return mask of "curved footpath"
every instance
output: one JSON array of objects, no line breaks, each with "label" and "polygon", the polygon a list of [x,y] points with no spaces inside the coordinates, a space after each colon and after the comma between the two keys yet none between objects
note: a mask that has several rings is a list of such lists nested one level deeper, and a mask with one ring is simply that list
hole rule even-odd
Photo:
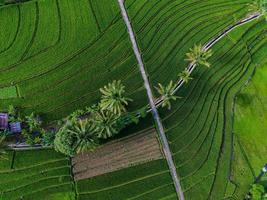
[{"label": "curved footpath", "polygon": [[[127,28],[131,42],[133,47],[134,53],[138,63],[140,71],[142,76],[149,100],[150,109],[147,110],[152,112],[160,137],[163,148],[163,151],[167,161],[177,194],[180,200],[185,200],[181,185],[172,156],[166,135],[165,134],[163,126],[158,112],[157,107],[161,105],[164,97],[159,98],[155,102],[154,100],[151,87],[145,69],[141,54],[137,44],[136,38],[126,9],[124,4],[124,0],[118,0],[121,11],[122,16]],[[250,22],[260,17],[261,15],[257,13],[250,15],[244,19],[233,25],[229,27],[217,36],[211,40],[203,46],[203,50],[206,51],[210,49],[214,45],[230,32],[236,28],[240,26]],[[183,80],[179,79],[176,84],[175,93],[183,86],[184,82]],[[189,72],[191,74],[197,65],[193,62],[188,65],[187,69]]]},{"label": "curved footpath", "polygon": [[[238,27],[248,23],[254,20],[259,18],[261,16],[259,13],[255,13],[250,15],[244,19],[229,27],[214,38],[210,40],[203,46],[203,50],[206,51],[207,51],[218,42],[223,38],[229,33]],[[173,94],[177,92],[183,85],[185,82],[181,79],[180,79],[176,82],[176,86]],[[188,65],[187,69],[190,75],[196,67],[197,66],[196,63],[192,62]],[[163,98],[164,97],[160,97],[160,98],[156,100],[156,107],[158,107],[162,104]],[[151,109],[150,110],[151,112]]]}]

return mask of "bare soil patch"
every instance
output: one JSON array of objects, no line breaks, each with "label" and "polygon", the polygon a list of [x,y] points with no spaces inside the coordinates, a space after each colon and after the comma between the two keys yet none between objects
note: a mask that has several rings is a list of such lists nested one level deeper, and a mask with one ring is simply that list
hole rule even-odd
[{"label": "bare soil patch", "polygon": [[161,148],[158,141],[156,131],[153,127],[152,129],[148,129],[133,135],[117,140],[108,143],[100,147],[94,152],[89,152],[78,155],[72,159],[73,171],[75,180],[78,180],[90,178],[96,176],[124,168],[153,160],[160,159],[162,158]]}]

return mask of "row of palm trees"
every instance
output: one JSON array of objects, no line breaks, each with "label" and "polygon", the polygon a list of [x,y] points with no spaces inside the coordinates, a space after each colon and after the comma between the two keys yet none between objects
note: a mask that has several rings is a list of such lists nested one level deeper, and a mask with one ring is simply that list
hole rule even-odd
[{"label": "row of palm trees", "polygon": [[[89,112],[89,116],[84,120],[74,117],[70,118],[59,130],[56,135],[54,142],[55,149],[61,152],[71,156],[87,150],[94,150],[99,145],[99,141],[107,139],[115,135],[128,124],[139,120],[136,120],[136,116],[127,113],[127,105],[133,100],[125,96],[125,87],[121,82],[116,80],[99,89],[102,95],[99,103],[98,104],[87,109]],[[196,45],[186,54],[187,58],[186,60],[193,64],[207,66],[205,67],[210,67],[210,63],[206,60],[212,56],[212,50],[205,51],[202,45]],[[166,87],[159,83],[156,88],[162,99],[162,106],[171,109],[171,101],[174,101],[181,97],[174,95],[176,86],[173,81],[171,81]],[[191,80],[190,73],[187,68],[178,75],[180,79],[187,83]],[[79,111],[78,113],[83,113]]]},{"label": "row of palm trees", "polygon": [[[194,64],[197,66],[205,66],[209,68],[211,65],[208,61],[208,59],[213,55],[212,50],[205,50],[203,46],[200,44],[198,45],[194,45],[186,55],[186,61],[191,62],[189,63]],[[161,104],[163,108],[166,107],[171,110],[171,101],[174,101],[181,97],[176,96],[175,93],[176,86],[172,80],[171,80],[167,86],[163,86],[163,85],[159,83],[157,88],[156,89],[158,93],[162,98],[162,104]],[[178,74],[179,79],[186,83],[187,84],[192,78],[188,69],[187,68]]]},{"label": "row of palm trees", "polygon": [[[107,139],[115,135],[128,124],[134,122],[138,123],[138,117],[134,114],[127,113],[127,106],[132,100],[126,96],[125,86],[119,81],[114,80],[114,81],[99,89],[102,95],[99,103],[86,109],[89,111],[89,116],[85,119],[79,118],[79,115],[83,113],[82,111],[78,111],[71,115],[58,131],[54,139],[54,143],[55,149],[67,155],[73,156],[78,153],[88,150],[94,150],[99,145],[99,141]],[[207,60],[212,54],[211,50],[205,51],[202,45],[196,45],[186,54],[188,62],[198,65],[203,65],[207,67],[211,67]],[[176,101],[179,97],[174,94],[176,86],[173,81],[171,81],[166,87],[159,83],[156,88],[159,94],[162,98],[162,106],[171,109],[171,101]],[[27,132],[31,133],[35,131],[36,127],[40,127],[40,122],[34,114],[32,114],[25,118],[27,122],[29,130]],[[191,80],[190,73],[187,68],[178,75],[180,79],[187,83]],[[139,112],[139,114],[143,112]]]}]

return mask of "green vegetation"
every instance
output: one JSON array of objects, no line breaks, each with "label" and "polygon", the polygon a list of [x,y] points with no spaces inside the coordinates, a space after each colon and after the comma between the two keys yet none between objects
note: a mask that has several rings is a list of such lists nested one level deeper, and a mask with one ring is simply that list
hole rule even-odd
[{"label": "green vegetation", "polygon": [[7,152],[5,150],[5,136],[0,136],[0,161],[5,160],[3,159],[7,159]]},{"label": "green vegetation", "polygon": [[[242,193],[243,188],[241,184],[231,184],[231,169],[236,164],[232,163],[233,102],[235,95],[251,76],[256,66],[265,62],[267,45],[266,35],[267,23],[261,18],[236,29],[213,46],[213,54],[208,60],[212,68],[197,67],[191,75],[195,78],[180,89],[178,95],[184,98],[173,103],[171,111],[160,110],[160,115],[162,119],[176,166],[182,181],[182,185],[186,199],[212,199],[235,198],[238,192],[244,195],[236,199],[242,199],[246,193]],[[238,20],[247,16],[247,4],[253,1],[245,0],[230,1],[226,0],[206,1],[141,1],[127,0],[126,4],[128,9],[149,77],[152,85],[159,82],[166,86],[172,80],[177,79],[177,74],[183,71],[188,64],[185,56],[189,48],[197,44],[205,44]]]},{"label": "green vegetation", "polygon": [[[127,113],[126,107],[125,107],[130,99],[124,96],[124,87],[120,81],[114,81],[103,88],[100,89],[102,94],[101,101],[96,105],[91,106],[86,108],[86,111],[80,110],[73,113],[66,119],[65,124],[62,125],[56,134],[54,142],[47,142],[54,144],[55,149],[60,152],[66,155],[71,156],[85,151],[94,150],[99,144],[99,139],[107,139],[113,137],[117,134],[124,128],[128,125],[132,123],[138,123],[140,117],[144,118],[146,115],[146,106],[144,109],[145,115],[141,113],[139,109],[137,112]],[[52,139],[52,137],[48,137],[47,140]],[[33,116],[31,115],[30,119],[33,119]],[[42,130],[38,132],[42,134]]]},{"label": "green vegetation", "polygon": [[[247,16],[248,6],[254,0],[215,0],[211,1],[183,0],[146,1],[142,0],[126,0],[125,3],[136,35],[151,85],[161,85],[152,92],[158,92],[163,97],[163,105],[172,110],[159,109],[178,173],[181,178],[183,190],[187,199],[193,200],[212,199],[242,199],[248,190],[247,177],[252,180],[254,176],[249,168],[259,167],[262,158],[253,158],[251,166],[247,162],[256,150],[251,151],[251,155],[244,154],[249,143],[244,143],[239,133],[233,134],[233,102],[236,95],[253,74],[256,68],[266,62],[267,40],[266,33],[267,27],[266,20],[262,18],[239,28],[224,37],[213,47],[213,51],[205,51],[202,45],[209,41],[228,27]],[[139,72],[126,29],[116,0],[46,0],[2,8],[0,14],[0,23],[5,28],[0,34],[0,85],[10,88],[16,85],[20,93],[14,98],[0,99],[0,110],[7,110],[9,104],[21,108],[22,116],[29,116],[33,111],[40,114],[46,123],[68,116],[61,125],[67,129],[58,132],[55,144],[63,152],[69,155],[96,147],[95,141],[112,137],[128,124],[138,122],[140,113],[144,114],[147,102],[143,81]],[[8,159],[0,163],[0,169],[9,170],[0,173],[0,181],[4,181],[0,188],[4,200],[19,199],[23,193],[25,199],[43,199],[49,193],[62,193],[52,198],[72,198],[73,183],[70,174],[69,160],[59,154],[45,150],[32,153],[31,151],[14,153],[7,151]],[[164,160],[147,163],[77,182],[78,199],[157,199],[168,200],[177,199],[169,172]],[[179,91],[179,95],[184,97],[171,105],[170,101],[177,99],[174,93],[176,79],[182,79],[187,83]],[[193,78],[189,83],[190,75],[184,71],[189,62],[213,68],[197,67],[192,73]],[[81,116],[92,114],[91,125],[81,123]],[[27,131],[31,135],[34,126],[29,117]],[[249,138],[252,133],[245,133],[244,137]],[[48,143],[54,138],[50,135],[47,139]],[[100,101],[96,108],[89,107]],[[129,99],[133,100],[128,106],[125,112]],[[114,79],[122,81],[111,83]],[[108,86],[99,91],[104,84]],[[257,141],[261,146],[264,141]],[[15,169],[10,171],[9,165]]]},{"label": "green vegetation", "polygon": [[120,116],[123,112],[126,112],[126,107],[124,106],[127,106],[129,101],[133,101],[131,99],[124,96],[125,94],[125,87],[126,86],[122,85],[121,81],[112,81],[114,82],[110,83],[102,88],[100,88],[100,92],[102,93],[101,101],[99,105],[102,111],[106,111],[105,110]]},{"label": "green vegetation", "polygon": [[[73,185],[72,178],[70,174],[70,163],[69,159],[57,153],[52,150],[29,150],[27,151],[18,151],[14,152],[14,159],[11,158],[12,163],[10,165],[0,169],[0,194],[1,199],[6,200],[18,200],[16,199],[34,200],[38,199],[43,200],[62,200],[59,198],[55,198],[58,196],[68,196],[64,194],[69,194],[74,190]],[[67,198],[63,200],[72,200],[71,198]],[[48,199],[48,193],[52,197]]]},{"label": "green vegetation", "polygon": [[251,200],[266,200],[267,198],[267,194],[265,190],[264,186],[263,186],[259,184],[253,184],[250,190],[251,198]]},{"label": "green vegetation", "polygon": [[256,69],[255,74],[252,78],[251,82],[245,87],[241,91],[237,97],[236,104],[234,129],[236,150],[234,154],[239,160],[236,159],[234,165],[238,167],[234,167],[234,181],[239,184],[243,186],[243,193],[249,189],[251,183],[254,181],[255,177],[259,175],[260,171],[266,162],[267,146],[266,136],[267,126],[266,122],[267,118],[267,93],[266,95],[267,87],[267,65],[261,66],[260,64]]},{"label": "green vegetation", "polygon": [[67,155],[72,156],[78,153],[85,152],[83,151],[90,150],[94,150],[98,145],[98,139],[95,133],[92,129],[91,125],[88,120],[80,120],[76,121],[70,121],[68,122],[62,127],[60,129],[57,133],[54,141],[54,145],[56,150]]},{"label": "green vegetation", "polygon": [[4,99],[17,98],[18,96],[17,92],[17,88],[15,86],[12,86],[8,87],[0,88],[0,99]]},{"label": "green vegetation", "polygon": [[171,108],[171,101],[174,101],[178,99],[179,97],[174,94],[175,93],[175,89],[176,85],[172,82],[174,81],[170,81],[168,85],[167,86],[163,86],[163,85],[159,83],[157,88],[156,86],[156,88],[160,96],[161,98],[162,96],[162,106],[163,108],[166,107],[170,110]]},{"label": "green vegetation", "polygon": [[101,199],[105,200],[110,199],[154,199],[163,200],[165,199],[176,200],[177,198],[174,188],[173,183],[166,164],[164,160],[158,160],[128,168],[117,171],[93,178],[85,180],[78,181],[77,184],[78,200],[97,199]]},{"label": "green vegetation", "polygon": [[254,12],[258,12],[263,15],[266,19],[267,21],[267,1],[265,0],[256,0],[252,3],[248,4],[249,8],[250,11]]},{"label": "green vegetation", "polygon": [[184,70],[178,74],[178,77],[183,81],[186,83],[188,83],[191,79],[192,81],[192,77],[190,77],[190,71],[189,73],[188,69],[186,69]]},{"label": "green vegetation", "polygon": [[1,7],[0,20],[1,26],[5,27],[0,34],[0,74],[1,78],[0,84],[9,87],[15,85],[19,87],[21,98],[16,98],[0,100],[0,110],[6,110],[10,104],[21,109],[22,114],[28,115],[33,112],[40,114],[45,123],[65,117],[76,110],[92,105],[98,101],[101,94],[98,89],[115,80],[121,80],[127,89],[125,92],[128,97],[135,101],[127,108],[132,111],[142,107],[147,104],[143,82],[137,66],[124,23],[121,17],[118,17],[120,13],[117,1],[99,0],[82,0],[78,2],[74,0],[47,0],[43,1],[34,1],[20,4],[16,6]]},{"label": "green vegetation", "polygon": [[209,64],[208,60],[212,55],[212,50],[205,51],[204,47],[201,44],[197,45],[195,44],[193,48],[191,48],[189,53],[186,53],[187,59],[185,59],[191,63],[195,63],[197,65],[202,65],[208,67],[210,67],[210,62]]}]

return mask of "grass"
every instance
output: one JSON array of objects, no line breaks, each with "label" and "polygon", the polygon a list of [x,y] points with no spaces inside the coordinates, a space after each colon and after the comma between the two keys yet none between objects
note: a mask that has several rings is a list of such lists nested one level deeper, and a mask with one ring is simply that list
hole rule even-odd
[{"label": "grass", "polygon": [[0,188],[1,200],[13,200],[22,198],[26,200],[44,199],[45,200],[57,200],[65,198],[64,200],[73,200],[74,193],[73,189],[73,180],[70,173],[71,169],[69,159],[51,150],[29,150],[25,151],[15,151],[14,163],[13,168],[9,167],[10,168],[6,167],[0,170]]},{"label": "grass", "polygon": [[[244,191],[236,194],[238,196],[244,194],[249,187],[253,182],[254,178],[259,175],[261,169],[266,162],[267,146],[266,136],[267,128],[266,119],[267,121],[267,93],[266,95],[267,87],[267,65],[262,66],[258,66],[252,79],[250,83],[245,87],[241,91],[237,97],[236,103],[236,107],[234,128],[236,139],[236,144],[242,150],[234,152],[236,157],[244,157],[244,165],[237,165],[238,159],[234,165],[240,166],[235,168],[234,173],[234,181],[240,185],[244,185]],[[244,179],[240,173],[240,171],[250,174],[250,178]],[[243,167],[243,170],[239,169]]]},{"label": "grass", "polygon": [[256,70],[256,72],[252,79],[251,83],[245,88],[242,91],[237,97],[237,101],[235,117],[235,132],[246,154],[255,173],[258,173],[266,162],[267,144],[265,137],[267,130],[267,124],[265,123],[267,120],[267,93],[266,95],[267,87],[267,65],[263,66],[259,66]]},{"label": "grass", "polygon": [[5,87],[0,89],[0,99],[4,99],[17,98],[19,96],[17,92],[17,87],[15,86],[11,86],[9,87]]}]

